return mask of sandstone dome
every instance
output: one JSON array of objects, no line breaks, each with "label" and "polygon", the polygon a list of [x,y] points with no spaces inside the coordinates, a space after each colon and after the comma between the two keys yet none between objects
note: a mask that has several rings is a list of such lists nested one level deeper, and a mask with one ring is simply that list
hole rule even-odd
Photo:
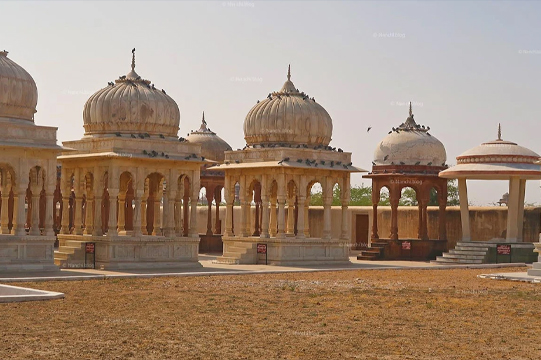
[{"label": "sandstone dome", "polygon": [[197,131],[192,131],[187,137],[187,141],[191,143],[201,144],[201,155],[207,159],[223,163],[225,156],[224,152],[232,150],[231,146],[208,128],[205,120],[204,111],[201,126]]},{"label": "sandstone dome", "polygon": [[291,81],[291,73],[289,67],[287,79],[281,90],[277,92],[270,93],[265,100],[260,101],[249,111],[244,122],[244,128],[245,140],[248,145],[282,143],[286,144],[329,145],[332,135],[332,119],[325,109],[305,93],[299,91]]},{"label": "sandstone dome", "polygon": [[144,80],[135,71],[135,54],[133,50],[131,70],[127,75],[119,77],[115,82],[110,82],[108,86],[98,91],[89,98],[84,107],[83,116],[85,135],[120,134],[137,134],[160,135],[171,137],[177,137],[180,121],[180,113],[177,103],[163,90],[158,89],[148,80]]},{"label": "sandstone dome", "polygon": [[440,167],[445,165],[446,159],[446,151],[444,145],[435,137],[429,133],[430,127],[421,126],[415,122],[410,103],[410,114],[406,121],[398,127],[393,129],[378,145],[374,153],[374,163],[377,165],[414,165],[435,166]]},{"label": "sandstone dome", "polygon": [[27,71],[7,57],[8,51],[0,51],[0,118],[23,120],[33,122],[38,98],[37,87],[33,79]]}]

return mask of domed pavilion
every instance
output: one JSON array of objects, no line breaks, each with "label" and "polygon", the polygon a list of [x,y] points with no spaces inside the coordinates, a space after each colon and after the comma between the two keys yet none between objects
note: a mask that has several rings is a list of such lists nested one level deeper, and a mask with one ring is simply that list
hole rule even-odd
[{"label": "domed pavilion", "polygon": [[[443,144],[434,136],[429,133],[430,128],[419,124],[415,121],[410,102],[409,115],[405,122],[392,129],[378,145],[374,153],[372,172],[362,177],[372,179],[372,201],[373,207],[371,244],[372,248],[362,253],[359,259],[377,258],[382,255],[387,259],[397,259],[401,258],[414,259],[432,259],[446,249],[446,229],[445,214],[447,199],[447,180],[438,177],[439,172],[447,168],[446,163],[446,151]],[[398,216],[398,208],[403,188],[411,188],[415,191],[418,208],[418,239],[399,239]],[[380,238],[377,220],[378,205],[381,191],[384,187],[388,189],[391,208],[391,226],[389,239]],[[429,239],[427,224],[427,209],[432,189],[436,189],[439,209],[439,233],[438,240]]]},{"label": "domed pavilion", "polygon": [[38,98],[37,86],[29,73],[23,68],[9,58],[7,51],[0,51],[0,144],[2,155],[0,163],[0,190],[1,194],[0,217],[0,271],[58,270],[53,261],[55,234],[53,228],[53,198],[56,182],[56,157],[62,148],[56,144],[56,127],[36,126],[34,119]]},{"label": "domed pavilion", "polygon": [[[244,132],[247,145],[243,150],[225,152],[225,163],[217,167],[225,172],[226,225],[223,239],[224,255],[217,260],[224,263],[268,263],[274,265],[347,262],[349,254],[349,220],[347,214],[350,192],[350,172],[365,171],[352,166],[351,153],[329,146],[332,136],[332,119],[325,109],[307,94],[298,90],[291,80],[291,73],[288,69],[287,80],[279,91],[271,92],[263,101],[258,101],[248,113],[244,122]],[[322,237],[316,236],[309,226],[308,213],[312,186],[317,183],[321,184],[323,199]],[[334,186],[339,185],[342,210],[341,220],[333,222],[331,218],[331,208]],[[233,207],[236,183],[240,188],[239,196],[241,207],[241,216],[233,227]],[[257,254],[266,247],[267,255]]]},{"label": "domed pavilion", "polygon": [[[205,162],[201,169],[201,188],[205,188],[208,209],[207,216],[207,230],[205,234],[200,235],[201,240],[199,246],[199,253],[216,252],[222,252],[223,248],[221,232],[220,207],[220,203],[222,199],[221,193],[224,186],[224,179],[225,175],[223,170],[210,167],[213,165]],[[191,143],[200,144],[202,156],[206,159],[221,164],[225,161],[225,152],[232,150],[231,146],[208,127],[203,111],[202,122],[200,128],[189,133],[186,140]],[[213,199],[215,203],[214,230],[212,222],[212,205]]]},{"label": "domed pavilion", "polygon": [[[177,104],[163,89],[159,89],[149,80],[143,79],[135,70],[135,48],[132,57],[131,71],[95,93],[88,100],[83,108],[84,137],[80,140],[63,142],[65,146],[74,150],[62,154],[59,158],[62,167],[61,186],[63,201],[62,228],[58,237],[61,245],[58,261],[68,268],[75,259],[65,255],[74,252],[68,248],[79,248],[83,242],[95,242],[96,265],[107,269],[198,266],[197,204],[200,187],[200,168],[205,162],[201,155],[201,145],[177,137],[180,121],[180,114]],[[70,209],[70,196],[73,192],[75,199]],[[70,227],[70,211],[74,226]]]},{"label": "domed pavilion", "polygon": [[[446,179],[458,179],[462,230],[462,242],[457,244],[457,247],[480,246],[471,243],[476,240],[471,238],[470,221],[466,180],[509,180],[507,223],[507,228],[505,232],[505,239],[501,238],[502,233],[494,233],[494,240],[482,243],[484,248],[493,248],[495,254],[499,243],[505,243],[509,245],[513,262],[529,262],[535,246],[530,243],[522,243],[524,220],[524,204],[526,180],[541,180],[540,155],[531,150],[521,146],[516,143],[502,139],[500,125],[498,125],[498,139],[487,142],[468,150],[457,157],[457,164],[444,171],[440,172],[439,176]],[[452,254],[444,254],[443,258],[438,258],[438,262],[461,262]],[[470,257],[470,263],[473,259],[490,262],[493,254],[486,258],[481,254],[480,258]],[[537,275],[541,274],[535,265],[533,272]],[[537,248],[541,250],[541,244],[535,244]],[[541,269],[541,265],[538,264],[538,269]]]}]

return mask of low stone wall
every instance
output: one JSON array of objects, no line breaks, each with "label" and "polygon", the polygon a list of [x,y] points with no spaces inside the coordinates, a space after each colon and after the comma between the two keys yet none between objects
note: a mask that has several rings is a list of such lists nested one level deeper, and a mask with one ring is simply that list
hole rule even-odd
[{"label": "low stone wall", "polygon": [[[486,241],[496,238],[504,238],[507,224],[507,207],[470,207],[471,236],[473,241]],[[352,246],[362,238],[370,238],[372,222],[372,207],[349,207],[348,212],[350,239]],[[403,206],[398,208],[398,216],[399,238],[417,238],[418,224],[418,207]],[[541,225],[541,207],[529,207],[525,209],[524,222],[523,242],[538,242]],[[446,215],[448,247],[451,250],[462,237],[460,214],[459,207],[447,207]],[[321,237],[323,230],[323,207],[310,207],[309,214],[310,237]],[[378,208],[378,222],[379,236],[384,239],[390,235],[391,209],[383,206]],[[431,239],[437,239],[438,233],[438,207],[428,207],[428,234]],[[341,207],[332,207],[332,238],[339,238],[341,229]],[[207,207],[199,207],[198,212],[198,227],[199,233],[205,233],[207,226]],[[357,234],[357,215],[365,216],[368,220],[367,234]],[[234,207],[234,228],[240,228],[241,207]],[[221,206],[220,211],[220,217],[222,221],[222,234],[225,229],[225,206]],[[214,230],[215,216],[215,211],[213,207],[213,217],[212,227]],[[256,210],[252,209],[252,219]]]}]

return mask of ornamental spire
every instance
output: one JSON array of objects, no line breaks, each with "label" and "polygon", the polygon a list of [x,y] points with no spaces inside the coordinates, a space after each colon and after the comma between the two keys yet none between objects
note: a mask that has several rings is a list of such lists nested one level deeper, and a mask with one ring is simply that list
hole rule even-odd
[{"label": "ornamental spire", "polygon": [[502,141],[501,134],[501,125],[499,122],[498,127],[498,139],[496,140],[501,141]]},{"label": "ornamental spire", "polygon": [[133,72],[135,68],[135,48],[133,48],[132,51],[132,62],[131,66]]},{"label": "ornamental spire", "polygon": [[290,63],[288,66],[288,71],[287,78],[289,82],[291,77],[290,67]]},{"label": "ornamental spire", "polygon": [[413,114],[412,111],[412,104],[410,100],[409,107],[409,115],[411,118]]},{"label": "ornamental spire", "polygon": [[204,112],[203,110],[202,119],[202,123],[203,125],[207,125],[206,120],[205,122],[205,117]]}]

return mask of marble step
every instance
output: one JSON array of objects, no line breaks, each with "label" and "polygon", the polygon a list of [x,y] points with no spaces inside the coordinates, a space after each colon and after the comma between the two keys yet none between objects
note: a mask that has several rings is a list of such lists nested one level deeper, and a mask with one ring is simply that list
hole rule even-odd
[{"label": "marble step", "polygon": [[485,256],[483,255],[467,255],[457,254],[443,253],[443,257],[446,258],[464,259],[468,259],[483,260]]},{"label": "marble step", "polygon": [[481,252],[485,252],[485,254],[488,250],[488,248],[482,247],[473,247],[456,245],[455,250],[468,251]]},{"label": "marble step", "polygon": [[482,264],[484,260],[474,259],[468,259],[452,258],[439,256],[435,259],[437,260],[432,260],[431,263],[438,264]]},{"label": "marble step", "polygon": [[484,256],[486,255],[486,251],[465,250],[458,249],[453,249],[449,251],[449,254],[460,255],[475,255]]},{"label": "marble step", "polygon": [[232,264],[234,265],[239,264],[239,260],[236,258],[228,256],[221,256],[212,261],[212,263],[217,264]]}]

